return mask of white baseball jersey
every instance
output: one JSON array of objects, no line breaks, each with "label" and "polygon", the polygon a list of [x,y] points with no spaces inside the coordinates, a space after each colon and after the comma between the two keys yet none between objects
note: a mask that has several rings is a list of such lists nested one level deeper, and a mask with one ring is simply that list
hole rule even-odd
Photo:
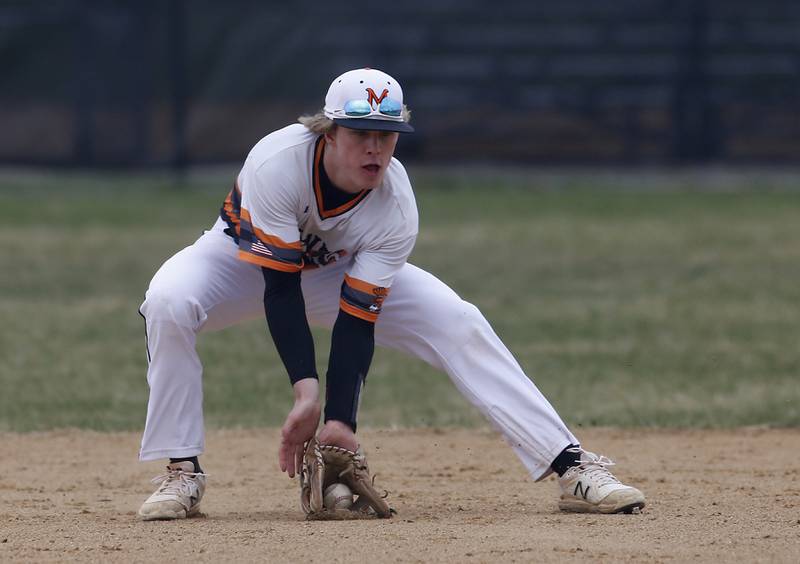
[{"label": "white baseball jersey", "polygon": [[239,259],[262,266],[288,272],[321,267],[346,258],[352,262],[346,274],[340,304],[341,308],[352,315],[374,322],[397,272],[406,262],[413,248],[418,230],[418,214],[410,182],[403,165],[393,157],[381,185],[371,190],[364,190],[344,205],[331,209],[326,208],[320,184],[320,167],[325,141],[302,125],[293,124],[264,137],[250,152],[238,177],[237,184],[223,206],[222,216],[235,232],[239,242]]}]

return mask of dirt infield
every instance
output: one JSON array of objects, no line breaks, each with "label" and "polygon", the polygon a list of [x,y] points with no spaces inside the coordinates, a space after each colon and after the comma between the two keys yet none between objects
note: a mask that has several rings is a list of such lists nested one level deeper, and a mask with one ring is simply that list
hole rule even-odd
[{"label": "dirt infield", "polygon": [[649,500],[643,514],[607,516],[564,514],[557,510],[557,487],[552,478],[535,485],[510,450],[494,433],[482,430],[365,430],[362,438],[379,485],[390,490],[390,501],[399,514],[391,520],[305,522],[299,509],[297,484],[280,473],[276,465],[277,430],[216,431],[209,435],[204,470],[210,474],[202,518],[173,522],[139,522],[134,512],[151,491],[148,479],[162,470],[159,463],[136,463],[138,433],[107,434],[79,431],[0,435],[0,561],[255,561],[360,562],[364,561],[451,562],[687,561],[800,562],[800,430],[673,431],[581,430],[579,434],[586,447],[618,460],[617,476],[642,488]]}]

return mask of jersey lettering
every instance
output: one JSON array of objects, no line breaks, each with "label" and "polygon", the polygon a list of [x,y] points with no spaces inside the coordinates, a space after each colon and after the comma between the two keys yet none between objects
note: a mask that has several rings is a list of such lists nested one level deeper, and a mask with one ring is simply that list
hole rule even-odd
[{"label": "jersey lettering", "polygon": [[346,255],[346,251],[340,250],[331,252],[324,241],[318,236],[312,233],[308,233],[301,241],[304,249],[303,257],[305,265],[309,266],[318,267],[326,266],[332,262],[337,260]]}]

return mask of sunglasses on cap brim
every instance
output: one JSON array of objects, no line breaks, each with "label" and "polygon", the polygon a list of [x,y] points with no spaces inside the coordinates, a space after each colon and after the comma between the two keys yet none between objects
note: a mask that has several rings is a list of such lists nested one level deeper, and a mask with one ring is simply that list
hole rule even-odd
[{"label": "sunglasses on cap brim", "polygon": [[372,104],[369,101],[361,99],[350,100],[344,104],[344,114],[349,117],[366,117],[376,115],[381,115],[398,118],[402,116],[402,104],[398,101],[392,98],[387,97],[380,102],[377,108],[373,108]]},{"label": "sunglasses on cap brim", "polygon": [[[346,117],[333,119],[337,124],[350,129],[388,131],[407,133],[414,132],[414,128],[404,121],[396,121],[396,118],[402,118],[402,104],[397,100],[390,98],[384,98],[375,109],[369,101],[361,99],[351,100],[344,104],[343,112]],[[373,119],[364,118],[380,118],[382,115],[395,120]]]}]

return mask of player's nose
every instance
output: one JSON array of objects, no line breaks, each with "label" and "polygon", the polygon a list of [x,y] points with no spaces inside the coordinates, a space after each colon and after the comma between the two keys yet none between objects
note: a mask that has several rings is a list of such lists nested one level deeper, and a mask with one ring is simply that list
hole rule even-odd
[{"label": "player's nose", "polygon": [[376,131],[370,131],[367,137],[366,142],[366,148],[368,154],[376,154],[380,152],[380,132]]}]

